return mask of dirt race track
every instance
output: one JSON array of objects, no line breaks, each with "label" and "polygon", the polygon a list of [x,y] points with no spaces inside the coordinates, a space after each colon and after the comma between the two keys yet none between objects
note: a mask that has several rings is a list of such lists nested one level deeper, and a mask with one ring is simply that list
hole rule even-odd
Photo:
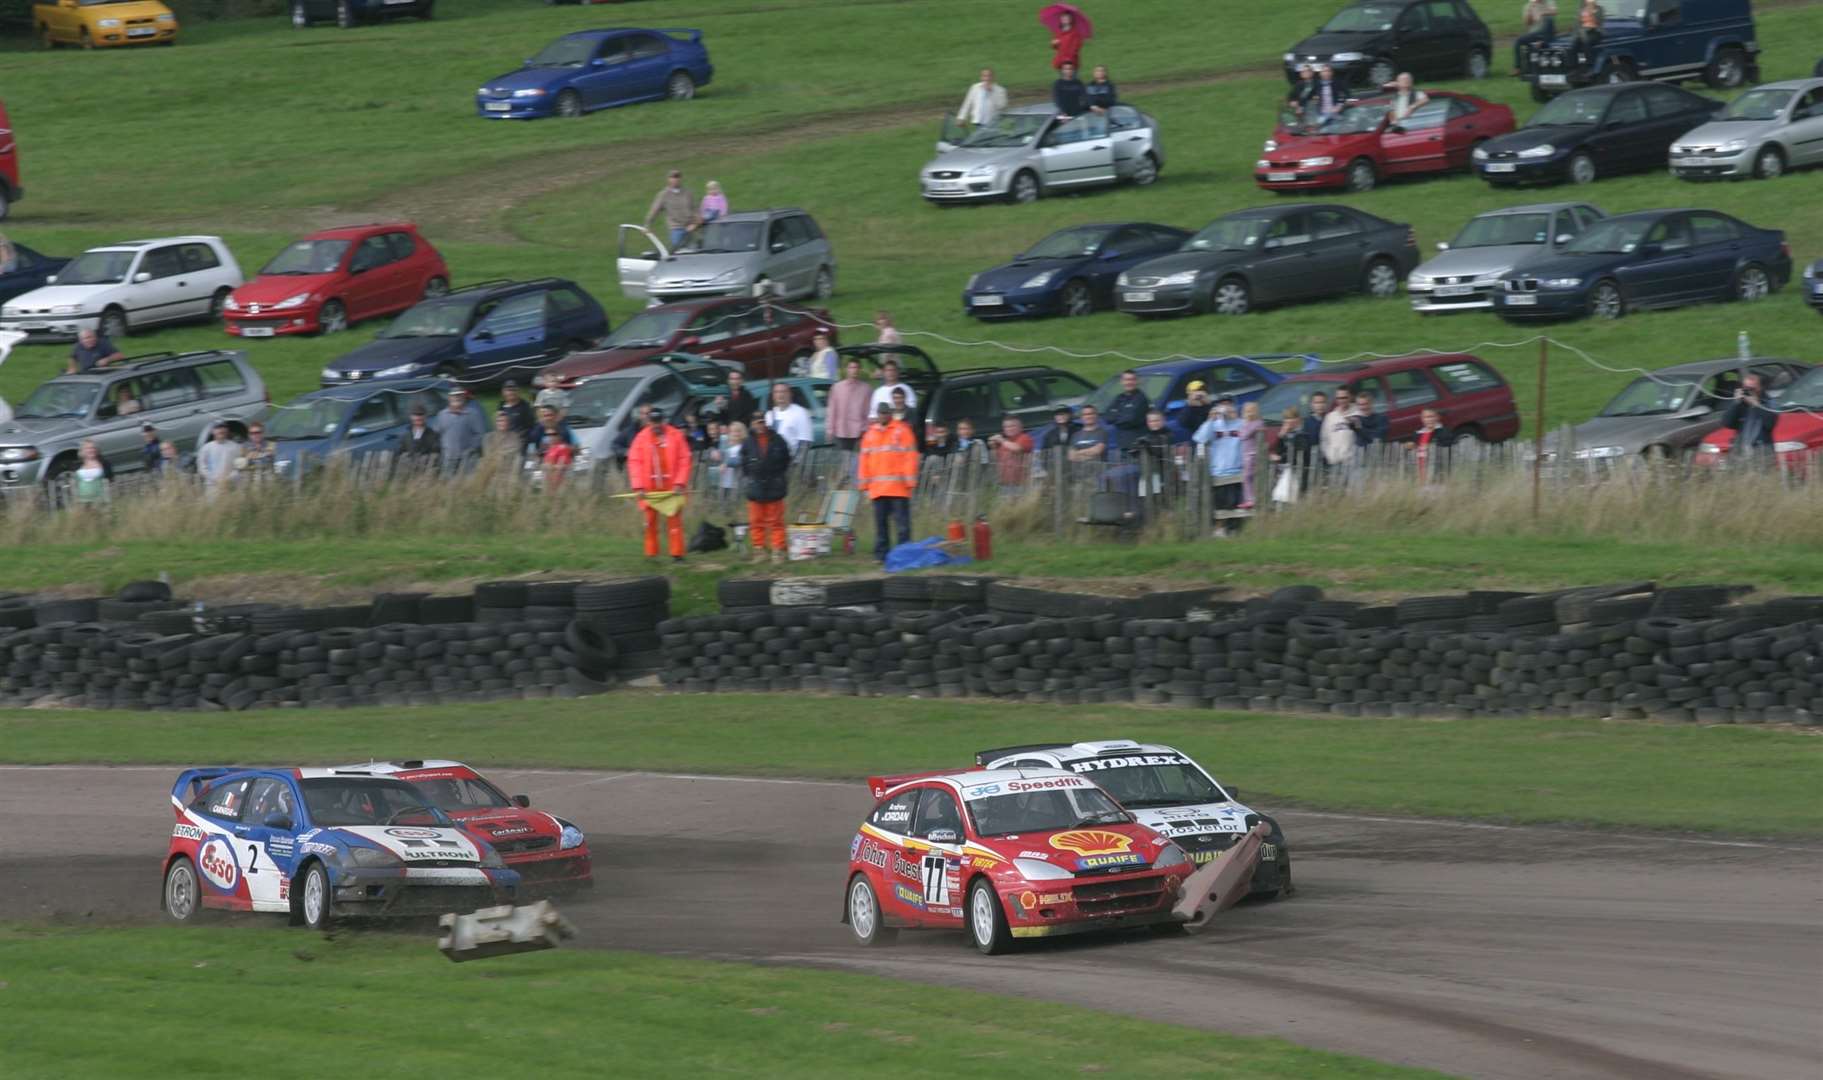
[{"label": "dirt race track", "polygon": [[[1091,1006],[1224,1031],[1276,1034],[1301,1043],[1485,1078],[1707,1077],[1814,1078],[1823,1074],[1823,849],[1295,812],[1279,814],[1293,849],[1300,893],[1284,902],[1243,904],[1201,937],[1099,936],[1038,943],[1003,958],[980,957],[959,935],[907,934],[880,951],[858,948],[838,921],[848,841],[871,800],[862,784],[628,774],[502,770],[493,777],[588,830],[600,885],[587,898],[562,902],[586,944],[846,969]],[[158,866],[169,833],[171,768],[0,767],[0,919],[157,920]]]}]

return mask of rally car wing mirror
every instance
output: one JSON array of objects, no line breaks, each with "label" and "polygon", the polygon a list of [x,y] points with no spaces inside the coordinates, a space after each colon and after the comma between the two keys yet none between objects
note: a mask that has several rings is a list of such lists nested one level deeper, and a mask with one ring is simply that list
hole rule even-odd
[{"label": "rally car wing mirror", "polygon": [[264,826],[275,830],[288,831],[293,828],[293,823],[289,817],[281,813],[268,814],[264,821]]},{"label": "rally car wing mirror", "polygon": [[529,808],[531,804],[529,796],[522,794],[511,796],[511,802],[516,806],[522,808]]}]

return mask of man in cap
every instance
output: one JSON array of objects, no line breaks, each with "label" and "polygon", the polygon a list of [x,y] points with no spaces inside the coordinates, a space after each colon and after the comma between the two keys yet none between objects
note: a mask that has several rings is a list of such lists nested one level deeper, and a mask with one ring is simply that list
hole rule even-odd
[{"label": "man in cap", "polygon": [[696,198],[683,184],[682,170],[673,169],[668,173],[666,185],[654,198],[643,223],[649,228],[662,210],[666,222],[670,247],[674,251],[681,245],[691,229],[700,223],[700,214]]},{"label": "man in cap", "polygon": [[628,485],[639,495],[638,504],[644,518],[644,550],[648,559],[659,556],[659,522],[663,517],[667,533],[669,552],[674,562],[681,562],[685,552],[685,543],[682,512],[690,478],[692,457],[687,439],[681,430],[669,424],[662,409],[652,408],[647,414],[645,426],[630,443],[627,460]]},{"label": "man in cap", "polygon": [[470,401],[468,390],[458,385],[450,390],[447,407],[436,416],[434,424],[441,446],[443,467],[446,472],[468,471],[478,461],[489,427],[488,418],[483,407]]},{"label": "man in cap", "polygon": [[397,463],[416,471],[428,471],[440,461],[441,449],[438,433],[430,426],[428,408],[419,400],[411,405],[409,416],[409,429],[398,448],[396,457]]},{"label": "man in cap", "polygon": [[507,416],[509,428],[512,432],[523,435],[532,427],[535,421],[532,405],[521,396],[519,387],[516,381],[510,379],[503,383],[501,401],[496,414]]},{"label": "man in cap", "polygon": [[1207,418],[1213,404],[1205,382],[1198,380],[1189,383],[1186,389],[1186,401],[1176,418],[1176,425],[1186,438],[1191,437]]}]

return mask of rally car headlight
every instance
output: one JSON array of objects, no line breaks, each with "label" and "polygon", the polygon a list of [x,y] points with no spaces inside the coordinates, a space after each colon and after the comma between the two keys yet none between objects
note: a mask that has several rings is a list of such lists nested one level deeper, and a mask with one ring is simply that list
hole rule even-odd
[{"label": "rally car headlight", "polygon": [[1333,156],[1318,156],[1302,159],[1299,164],[1301,168],[1317,168],[1332,165],[1335,160]]},{"label": "rally car headlight", "polygon": [[558,819],[559,823],[562,827],[560,838],[560,849],[571,849],[581,846],[585,841],[584,833],[580,828],[570,822]]},{"label": "rally car headlight", "polygon": [[1074,876],[1066,869],[1041,860],[1019,858],[1014,860],[1014,868],[1029,881],[1070,879]]},{"label": "rally car headlight", "polygon": [[310,299],[310,293],[304,292],[286,298],[273,306],[275,310],[282,310],[295,308],[304,304]]},{"label": "rally car headlight", "polygon": [[966,175],[969,178],[991,178],[997,174],[998,166],[994,165],[980,165],[969,169]]},{"label": "rally car headlight", "polygon": [[504,860],[497,850],[490,846],[482,847],[478,845],[481,849],[481,857],[480,864],[483,868],[500,869],[505,867]]},{"label": "rally car headlight", "polygon": [[1408,287],[1428,287],[1433,283],[1429,275],[1414,272],[1408,278]]},{"label": "rally car headlight", "polygon": [[1161,869],[1186,864],[1189,860],[1182,848],[1173,843],[1167,843],[1161,847],[1159,852],[1152,864],[1153,869]]},{"label": "rally car headlight", "polygon": [[547,91],[541,88],[516,89],[512,96],[516,98],[540,97],[545,95]]},{"label": "rally car headlight", "polygon": [[79,304],[68,304],[66,305],[56,305],[48,309],[49,314],[54,315],[74,315],[83,313],[83,306]]},{"label": "rally car headlight", "polygon": [[1550,157],[1555,153],[1556,149],[1553,144],[1546,143],[1519,151],[1517,157],[1528,159]]},{"label": "rally car headlight", "polygon": [[367,847],[355,847],[349,849],[349,860],[353,866],[371,868],[396,868],[403,865],[402,860],[391,853],[380,849]]},{"label": "rally car headlight", "polygon": [[1582,283],[1582,279],[1578,277],[1549,278],[1541,282],[1541,287],[1548,289],[1572,289],[1580,287]]},{"label": "rally car headlight", "polygon": [[1127,272],[1121,272],[1116,279],[1116,285],[1119,287],[1124,287],[1129,284]]},{"label": "rally car headlight", "polygon": [[1158,285],[1184,285],[1193,284],[1197,277],[1198,271],[1184,271],[1167,275],[1159,279]]}]

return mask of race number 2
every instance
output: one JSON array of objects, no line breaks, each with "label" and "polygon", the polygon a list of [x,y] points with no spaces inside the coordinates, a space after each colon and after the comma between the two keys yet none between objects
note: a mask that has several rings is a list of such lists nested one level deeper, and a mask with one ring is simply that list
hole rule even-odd
[{"label": "race number 2", "polygon": [[925,856],[922,861],[923,898],[926,904],[943,906],[948,904],[949,891],[946,874],[946,860],[941,856]]}]

